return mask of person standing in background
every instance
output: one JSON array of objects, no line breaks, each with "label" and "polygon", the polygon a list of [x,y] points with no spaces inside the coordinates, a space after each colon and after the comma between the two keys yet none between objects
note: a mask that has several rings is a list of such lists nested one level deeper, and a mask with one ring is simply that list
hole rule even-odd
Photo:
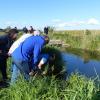
[{"label": "person standing in background", "polygon": [[27,34],[28,32],[28,28],[27,30],[26,25],[23,29],[24,34]]},{"label": "person standing in background", "polygon": [[48,27],[44,27],[44,32],[47,36],[48,34]]},{"label": "person standing in background", "polygon": [[15,27],[13,28],[17,30],[17,27]]},{"label": "person standing in background", "polygon": [[30,26],[29,31],[31,33],[32,33],[36,30],[31,26]]}]

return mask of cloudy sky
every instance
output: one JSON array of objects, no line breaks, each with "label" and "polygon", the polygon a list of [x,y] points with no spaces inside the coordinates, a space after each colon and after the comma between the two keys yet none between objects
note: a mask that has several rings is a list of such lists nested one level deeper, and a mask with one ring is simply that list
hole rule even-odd
[{"label": "cloudy sky", "polygon": [[0,27],[2,28],[6,28],[4,27],[10,26],[14,27],[16,26],[19,28],[21,28],[25,26],[29,27],[31,25],[36,28],[42,28],[47,25],[56,27],[56,29],[61,30],[66,29],[70,30],[69,29],[75,30],[73,29],[100,29],[100,0],[0,0]]}]

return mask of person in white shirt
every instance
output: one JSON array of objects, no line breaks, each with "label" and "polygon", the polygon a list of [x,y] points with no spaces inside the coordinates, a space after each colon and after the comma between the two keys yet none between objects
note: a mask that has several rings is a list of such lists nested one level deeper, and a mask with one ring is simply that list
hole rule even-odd
[{"label": "person in white shirt", "polygon": [[40,35],[40,32],[38,31],[34,31],[33,34],[28,33],[23,35],[17,40],[13,43],[9,50],[8,55],[11,56],[11,55],[14,51],[15,49],[19,47],[22,42],[23,42],[29,37],[33,35],[35,36]]}]

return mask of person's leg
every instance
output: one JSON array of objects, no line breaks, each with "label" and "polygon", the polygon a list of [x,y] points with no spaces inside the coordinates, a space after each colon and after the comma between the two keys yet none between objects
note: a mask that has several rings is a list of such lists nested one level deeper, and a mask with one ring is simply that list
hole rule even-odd
[{"label": "person's leg", "polygon": [[29,63],[25,61],[22,61],[17,59],[13,59],[13,61],[18,69],[19,69],[21,74],[23,74],[24,78],[27,80],[29,80],[29,71],[30,73],[29,67]]},{"label": "person's leg", "polygon": [[20,68],[21,66],[21,72],[26,80],[29,81],[30,77],[29,75],[30,71],[30,64],[27,62],[22,62]]},{"label": "person's leg", "polygon": [[[30,64],[29,66],[29,62],[20,60],[21,59],[16,59],[16,57],[12,57],[13,61],[17,68],[14,70],[13,68],[13,73],[15,73],[16,69],[20,71],[21,74],[23,74],[24,78],[28,81],[30,77],[29,74],[30,70],[29,69]],[[14,76],[12,73],[12,78]],[[14,78],[15,80],[17,79],[15,78]],[[17,78],[16,74],[15,75]]]},{"label": "person's leg", "polygon": [[2,79],[1,74],[1,60],[0,63],[0,83]]},{"label": "person's leg", "polygon": [[11,83],[11,84],[15,83],[20,73],[20,72],[16,65],[13,63],[12,67],[13,73],[12,71]]},{"label": "person's leg", "polygon": [[28,62],[18,61],[20,60],[13,59],[14,65],[13,63],[14,67],[13,65],[13,71],[11,80],[11,84],[15,83],[20,73],[23,74],[23,75],[25,79],[25,80],[29,81],[30,76],[29,75],[30,69],[29,71],[29,66]]},{"label": "person's leg", "polygon": [[10,69],[12,73],[13,71],[14,62],[10,62],[12,63],[11,65],[11,69]]},{"label": "person's leg", "polygon": [[2,76],[4,81],[7,79],[7,71],[6,73],[7,66],[7,60],[5,59],[1,61],[0,64]]}]

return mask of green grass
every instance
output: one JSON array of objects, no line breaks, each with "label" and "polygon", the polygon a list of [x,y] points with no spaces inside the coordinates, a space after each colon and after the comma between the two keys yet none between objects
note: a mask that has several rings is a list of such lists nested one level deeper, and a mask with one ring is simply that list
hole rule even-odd
[{"label": "green grass", "polygon": [[98,88],[96,86],[94,82],[94,80],[90,79],[88,79],[85,77],[78,74],[72,74],[68,79],[67,81],[55,79],[55,77],[51,76],[53,77],[35,77],[28,83],[23,80],[24,79],[19,79],[19,81],[14,85],[6,89],[1,90],[0,93],[0,100],[99,100],[100,96],[99,89],[99,85]]},{"label": "green grass", "polygon": [[[31,82],[27,82],[21,77],[19,78],[16,84],[7,88],[3,89],[0,90],[0,100],[99,100],[100,98],[100,81],[98,77],[94,79],[88,78],[77,73],[73,74],[70,76],[69,76],[67,80],[63,80],[62,78],[58,78],[56,77],[57,73],[55,74],[54,74],[55,72],[53,68],[53,72],[52,75],[48,76],[42,76],[32,77],[30,81]],[[95,37],[92,33],[87,35],[88,34],[80,34],[85,32],[83,31],[66,31],[64,32],[58,32],[51,34],[50,33],[50,37],[56,39],[60,39],[70,44],[72,48],[79,48],[85,49],[87,48],[91,50],[92,51],[97,50],[100,46],[100,38],[99,34],[96,34]],[[49,52],[56,53],[56,58],[57,58],[54,65],[55,66],[55,70],[56,69],[62,68],[59,70],[58,71],[59,74],[62,69],[63,71],[63,64],[61,56],[59,50],[55,48],[46,47],[46,50],[42,51],[45,52]],[[8,64],[9,68],[8,67],[9,78],[10,76],[10,60],[9,58]],[[60,73],[59,76],[61,75]],[[92,40],[92,44],[91,42]]]},{"label": "green grass", "polygon": [[[18,79],[17,83],[12,86],[8,87],[9,88],[1,89],[0,92],[0,100],[99,100],[100,96],[100,87],[99,85],[100,81],[98,77],[94,79],[88,78],[87,78],[84,76],[80,75],[77,73],[73,74],[66,79],[68,80],[64,80],[61,78],[57,78],[56,75],[58,75],[53,73],[52,75],[47,76],[39,76],[31,77],[31,80],[28,82],[25,81],[22,76]],[[56,64],[55,62],[54,66],[63,64],[62,59],[60,53],[60,51],[58,49],[49,47],[45,47],[47,48],[43,50],[43,52],[47,52],[56,53]],[[8,65],[9,67],[11,63],[10,59],[9,58]],[[10,76],[10,66],[8,70],[9,74],[9,78]],[[61,70],[61,69],[59,70],[60,72]],[[96,81],[97,83],[94,82]],[[59,69],[59,67],[57,68]],[[60,73],[59,75],[61,75]]]},{"label": "green grass", "polygon": [[52,39],[61,39],[59,40],[63,41],[68,44],[73,48],[77,48],[86,49],[93,51],[97,50],[100,51],[100,31],[98,30],[90,30],[92,31],[88,30],[82,30],[78,31],[54,31],[53,33],[49,33],[49,35],[51,38]]}]

